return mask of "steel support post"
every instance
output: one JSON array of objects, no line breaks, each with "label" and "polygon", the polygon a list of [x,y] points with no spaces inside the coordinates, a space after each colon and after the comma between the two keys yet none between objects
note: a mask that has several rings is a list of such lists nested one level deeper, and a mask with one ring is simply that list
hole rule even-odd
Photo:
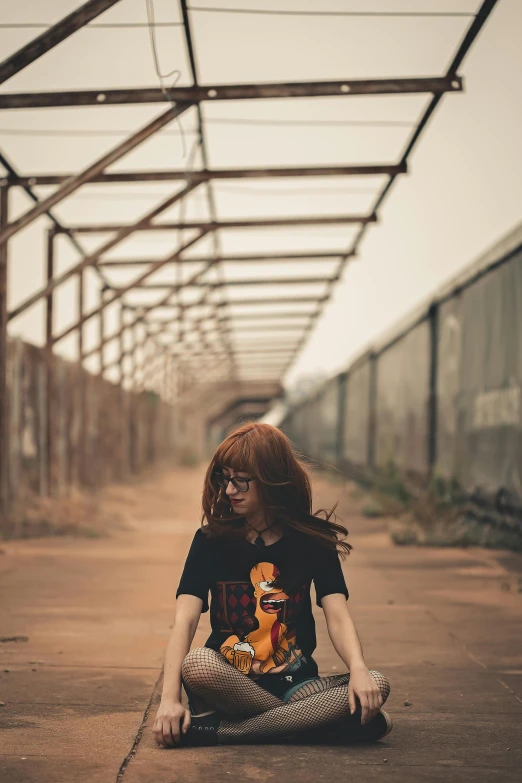
[{"label": "steel support post", "polygon": [[138,384],[136,389],[140,392],[142,392],[146,389],[147,381],[147,374],[146,376],[148,361],[149,325],[145,321],[142,326],[143,332],[141,339],[138,343],[137,362],[137,371],[136,375]]},{"label": "steel support post", "polygon": [[[81,269],[78,275],[77,301],[78,319],[81,322],[81,321],[85,308],[85,270]],[[84,332],[83,323],[81,323],[78,329],[78,361],[81,368],[83,368],[84,356]]]},{"label": "steel support post", "polygon": [[[78,329],[78,363],[79,367],[78,380],[78,416],[79,420],[78,431],[77,458],[77,481],[80,485],[84,482],[85,474],[85,454],[87,446],[87,417],[88,413],[87,406],[87,375],[84,366],[84,355],[85,351],[84,336],[84,328],[82,323]],[[77,302],[78,320],[81,321],[85,308],[85,270],[81,269],[78,275]]]},{"label": "steel support post", "polygon": [[178,393],[178,361],[176,356],[171,353],[170,376],[170,397],[169,401],[171,405],[175,406]]},{"label": "steel support post", "polygon": [[130,340],[131,346],[129,350],[130,362],[130,368],[129,379],[130,383],[129,390],[129,398],[128,417],[127,417],[129,437],[128,442],[128,466],[131,473],[137,473],[137,436],[135,420],[137,385],[137,371],[138,331],[139,327],[137,322],[130,325]]},{"label": "steel support post", "polygon": [[374,352],[369,356],[370,368],[369,403],[367,453],[367,464],[371,472],[375,469],[376,459],[377,414],[377,361],[378,357]]},{"label": "steel support post", "polygon": [[[9,455],[10,451],[9,438],[9,420],[7,374],[7,323],[8,319],[7,306],[8,260],[8,243],[2,243],[0,247],[0,519],[7,519],[9,512]],[[0,232],[9,224],[9,185],[1,185],[0,190]]]},{"label": "steel support post", "polygon": [[126,337],[125,306],[121,301],[119,312],[119,353],[118,360],[119,382],[122,391],[124,390],[125,382],[125,367],[126,349],[125,347]]},{"label": "steel support post", "polygon": [[120,404],[119,408],[120,428],[120,452],[119,459],[120,461],[119,472],[122,479],[126,477],[127,473],[127,460],[126,455],[128,451],[128,419],[126,411],[126,406],[127,400],[125,386],[125,366],[126,352],[125,348],[126,340],[125,317],[125,305],[120,300],[119,317],[120,332],[118,364],[119,386],[119,392]]},{"label": "steel support post", "polygon": [[106,314],[105,306],[108,296],[108,289],[104,286],[100,291],[99,299],[100,303],[99,312],[99,330],[98,328],[100,350],[99,353],[99,373],[102,379],[104,378],[105,368],[105,349],[106,325],[105,312]]},{"label": "steel support post", "polygon": [[[46,378],[46,448],[47,484],[49,497],[56,493],[58,485],[58,479],[55,460],[56,454],[55,442],[56,428],[56,411],[57,413],[55,366],[53,350],[54,300],[53,290],[50,290],[45,299],[46,306],[45,311],[45,331],[46,335],[45,354]],[[54,276],[55,231],[51,229],[47,232],[46,253],[46,274],[47,284],[52,283]]]},{"label": "steel support post", "polygon": [[138,336],[139,323],[135,320],[130,326],[131,347],[129,351],[130,361],[130,375],[129,373],[130,389],[132,393],[136,390],[137,366]]},{"label": "steel support post", "polygon": [[168,398],[168,362],[169,352],[167,346],[163,345],[162,348],[161,375],[161,381],[160,394],[162,399],[166,402]]},{"label": "steel support post", "polygon": [[430,358],[428,412],[428,432],[427,459],[429,476],[433,477],[436,469],[437,455],[437,428],[438,398],[438,363],[439,325],[439,305],[433,304],[430,309],[429,314],[430,340]]}]

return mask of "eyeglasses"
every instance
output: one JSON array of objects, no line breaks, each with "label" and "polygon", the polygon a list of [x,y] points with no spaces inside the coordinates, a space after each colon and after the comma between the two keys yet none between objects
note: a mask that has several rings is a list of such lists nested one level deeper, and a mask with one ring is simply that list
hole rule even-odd
[{"label": "eyeglasses", "polygon": [[235,477],[230,477],[223,475],[223,473],[215,471],[214,476],[218,485],[226,489],[230,481],[239,492],[247,492],[249,489],[249,483],[256,479],[253,477],[249,478]]}]

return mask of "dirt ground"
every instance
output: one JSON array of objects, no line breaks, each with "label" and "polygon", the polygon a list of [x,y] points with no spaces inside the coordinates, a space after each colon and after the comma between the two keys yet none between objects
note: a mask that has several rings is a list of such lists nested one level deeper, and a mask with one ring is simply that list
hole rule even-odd
[{"label": "dirt ground", "polygon": [[[248,781],[287,779],[310,783],[325,780],[335,783],[357,776],[359,783],[375,781],[519,782],[522,757],[522,556],[479,549],[447,549],[395,546],[390,543],[384,519],[367,519],[359,513],[359,503],[350,486],[317,477],[317,506],[340,501],[339,514],[349,529],[354,551],[343,563],[350,592],[349,605],[361,637],[367,665],[388,675],[392,689],[387,708],[394,719],[394,730],[384,741],[368,746],[332,747],[269,745],[168,750],[156,748],[151,730],[160,696],[163,656],[174,614],[175,591],[188,546],[197,526],[202,470],[191,468],[167,472],[130,486],[112,487],[101,499],[108,518],[119,520],[104,538],[57,537],[7,541],[0,545],[0,726],[0,779],[9,783],[161,783]],[[321,610],[315,608],[319,645],[316,656],[322,674],[341,671],[345,668],[330,644]],[[202,645],[208,633],[208,613],[203,616],[193,645]]]}]

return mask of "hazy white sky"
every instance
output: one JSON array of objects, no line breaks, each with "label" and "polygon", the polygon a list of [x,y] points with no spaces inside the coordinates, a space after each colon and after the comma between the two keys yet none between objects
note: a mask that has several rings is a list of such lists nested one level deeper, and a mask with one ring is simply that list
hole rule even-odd
[{"label": "hazy white sky", "polygon": [[[445,96],[410,159],[410,174],[398,178],[379,216],[379,223],[368,230],[358,259],[349,264],[310,340],[287,377],[289,384],[302,374],[330,374],[521,220],[522,189],[520,140],[522,51],[519,43],[522,20],[522,0],[501,0],[459,71],[465,80],[465,92]],[[272,17],[195,11],[191,12],[201,83],[310,80],[442,75],[471,19],[467,18]],[[396,162],[429,96],[343,97],[336,98],[206,103],[204,108],[210,167],[305,165]],[[4,111],[0,117],[1,150],[22,174],[79,171],[165,109],[163,105]],[[94,27],[83,29],[2,86],[3,92],[63,89],[101,89],[157,85],[146,27]],[[233,218],[366,213],[383,183],[382,177],[232,181],[215,184],[219,218]],[[180,185],[86,186],[54,211],[67,224],[133,221]],[[348,250],[355,229],[337,226],[220,232],[224,252]],[[338,10],[477,11],[479,0],[351,0],[259,2],[252,0],[198,0],[197,6]],[[10,242],[10,307],[15,306],[44,283],[44,229],[49,223],[45,217]],[[173,124],[117,163],[111,170],[179,168],[187,165],[177,125]],[[330,275],[335,267],[331,261],[224,266],[225,279]],[[1,23],[53,23],[78,5],[78,0],[24,0],[1,10]],[[112,253],[111,257],[159,258],[175,248],[177,236],[168,231],[135,235]],[[162,70],[180,69],[180,85],[191,81],[181,29],[174,26],[157,29]],[[228,288],[225,293],[230,301],[249,297],[322,294],[322,285]],[[124,0],[95,21],[99,25],[146,22],[145,0]],[[39,344],[43,338],[43,308],[40,304],[11,324],[11,332]],[[75,321],[76,283],[70,282],[57,294],[57,331]],[[39,29],[0,29],[0,46],[7,55],[39,33]],[[209,219],[204,189],[189,198],[184,217]],[[173,0],[155,0],[157,22],[179,22],[179,7]],[[65,239],[59,241],[58,272],[79,260]],[[192,109],[182,119],[188,147],[192,147],[197,119]],[[107,269],[107,276],[118,285],[142,272],[138,266],[128,271]],[[13,218],[31,205],[24,195],[13,197]],[[89,306],[95,305],[97,284],[94,271],[89,273]],[[97,248],[104,236],[81,236],[87,250]],[[150,281],[175,280],[175,270],[166,267]],[[132,302],[158,300],[159,292],[130,296]],[[74,357],[75,341],[67,338],[58,350]],[[192,255],[210,253],[210,242],[200,242]],[[88,325],[87,343],[96,343],[96,324]],[[160,220],[174,220],[181,214],[175,207]],[[115,308],[109,318],[115,324]]]}]

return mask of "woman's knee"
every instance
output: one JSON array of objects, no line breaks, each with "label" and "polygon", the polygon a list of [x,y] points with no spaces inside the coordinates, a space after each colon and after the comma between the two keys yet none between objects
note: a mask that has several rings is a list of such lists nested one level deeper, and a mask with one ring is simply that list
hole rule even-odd
[{"label": "woman's knee", "polygon": [[193,682],[202,679],[208,679],[208,674],[214,669],[219,662],[219,655],[215,650],[205,647],[198,647],[192,649],[185,657],[181,666],[181,673],[183,681]]},{"label": "woman's knee", "polygon": [[390,693],[390,684],[386,676],[379,672],[374,670],[370,670],[370,673],[378,684],[383,699],[383,703],[386,701]]}]

